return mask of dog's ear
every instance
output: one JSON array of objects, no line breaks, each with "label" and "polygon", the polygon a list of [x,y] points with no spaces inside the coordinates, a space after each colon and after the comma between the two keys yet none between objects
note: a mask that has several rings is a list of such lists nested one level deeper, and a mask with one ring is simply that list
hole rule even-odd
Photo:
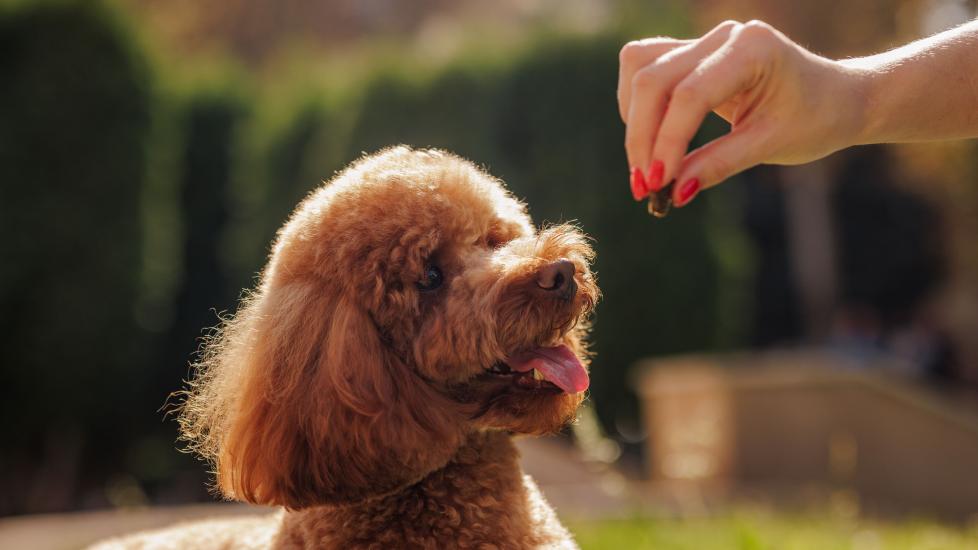
[{"label": "dog's ear", "polygon": [[453,403],[428,385],[389,351],[367,311],[341,292],[324,289],[317,283],[292,281],[278,288],[266,284],[226,329],[208,360],[210,364],[193,391],[184,412],[184,423],[208,439],[220,489],[227,496],[248,502],[299,508],[313,505],[346,503],[387,493],[416,482],[448,461],[460,445],[463,429]]}]

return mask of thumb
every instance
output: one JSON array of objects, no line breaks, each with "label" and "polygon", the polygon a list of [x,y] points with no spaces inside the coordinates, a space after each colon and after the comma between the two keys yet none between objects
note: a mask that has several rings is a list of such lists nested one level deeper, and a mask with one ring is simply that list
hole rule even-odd
[{"label": "thumb", "polygon": [[[740,127],[692,151],[685,156],[676,180],[674,201],[678,207],[687,204],[699,191],[716,185],[736,174],[763,162],[767,154],[767,141],[756,127]],[[693,180],[697,181],[699,185],[686,185]],[[691,186],[696,188],[690,193]]]}]

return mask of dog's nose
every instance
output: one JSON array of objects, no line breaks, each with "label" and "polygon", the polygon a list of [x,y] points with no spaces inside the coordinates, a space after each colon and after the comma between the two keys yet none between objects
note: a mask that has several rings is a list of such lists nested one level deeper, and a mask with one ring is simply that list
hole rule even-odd
[{"label": "dog's nose", "polygon": [[543,266],[538,272],[536,281],[538,286],[543,290],[563,293],[569,292],[572,286],[577,287],[574,281],[575,265],[570,260],[562,259]]}]

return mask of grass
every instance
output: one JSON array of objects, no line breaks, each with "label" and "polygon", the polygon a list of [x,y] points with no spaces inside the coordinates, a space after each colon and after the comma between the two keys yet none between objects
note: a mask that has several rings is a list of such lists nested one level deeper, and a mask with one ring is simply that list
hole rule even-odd
[{"label": "grass", "polygon": [[728,516],[703,519],[672,520],[640,518],[567,523],[583,550],[623,549],[694,550],[978,550],[978,524],[963,529],[924,521],[893,523],[800,516],[782,516],[754,513],[739,513]]}]

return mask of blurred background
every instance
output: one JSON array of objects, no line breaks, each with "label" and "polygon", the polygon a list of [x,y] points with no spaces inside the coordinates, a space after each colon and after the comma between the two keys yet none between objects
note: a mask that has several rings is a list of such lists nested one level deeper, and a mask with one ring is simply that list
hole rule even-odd
[{"label": "blurred background", "polygon": [[[0,414],[0,529],[39,532],[26,515],[113,509],[136,510],[211,501],[206,466],[176,448],[176,423],[163,413],[168,394],[180,389],[200,339],[255,281],[275,231],[301,197],[362,153],[396,143],[447,148],[484,165],[527,201],[536,222],[576,220],[595,239],[602,298],[594,325],[595,358],[589,406],[573,434],[523,451],[529,462],[569,461],[580,468],[549,474],[550,496],[586,546],[633,547],[673,540],[671,548],[914,547],[977,545],[978,482],[971,475],[978,462],[978,150],[976,141],[854,148],[805,167],[756,167],[659,221],[630,199],[616,93],[618,50],[627,40],[656,35],[695,37],[725,19],[764,19],[815,52],[836,58],[874,53],[967,21],[976,15],[975,0],[680,1],[676,0],[424,0],[2,1],[0,11]],[[780,545],[798,532],[836,537],[811,546]],[[720,118],[709,119],[697,138],[698,144],[727,130]],[[935,521],[905,527],[906,517]]]}]

